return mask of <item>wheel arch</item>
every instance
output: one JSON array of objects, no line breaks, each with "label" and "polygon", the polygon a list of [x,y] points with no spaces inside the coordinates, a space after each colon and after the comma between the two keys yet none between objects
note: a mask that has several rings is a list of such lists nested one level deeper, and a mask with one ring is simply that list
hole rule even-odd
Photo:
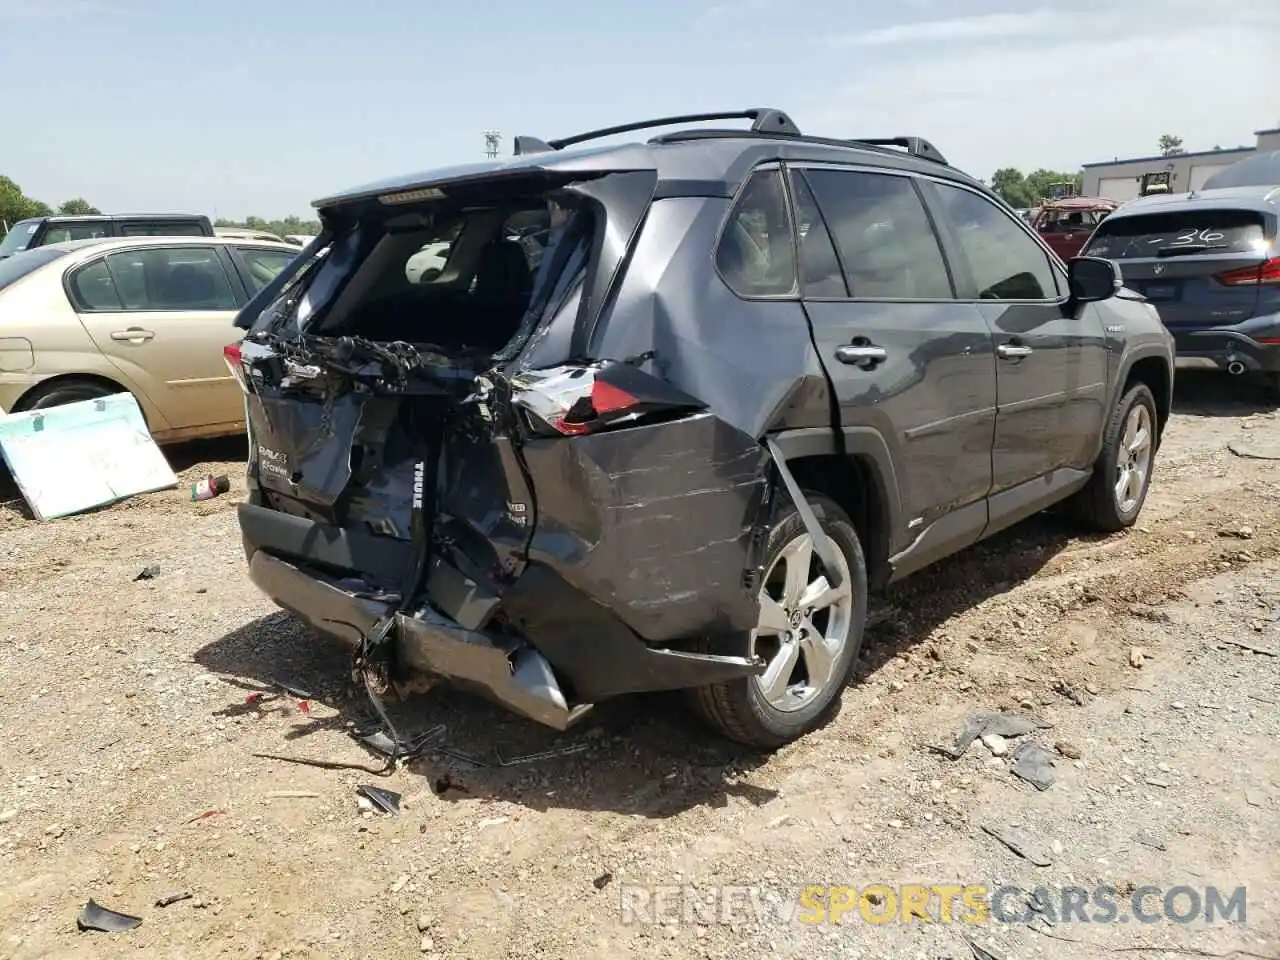
[{"label": "wheel arch", "polygon": [[1115,401],[1125,395],[1137,383],[1143,383],[1151,390],[1156,402],[1157,418],[1157,440],[1161,440],[1171,415],[1174,371],[1173,366],[1166,354],[1150,351],[1127,357],[1119,379],[1120,388]]},{"label": "wheel arch", "polygon": [[[870,586],[875,589],[885,586],[891,572],[889,559],[894,549],[895,532],[900,529],[901,505],[896,475],[888,446],[877,430],[865,427],[843,429],[839,437],[828,428],[805,428],[782,432],[772,437],[785,457],[787,466],[801,487],[824,494],[841,507],[850,517],[862,543]],[[843,438],[843,451],[838,447]]]}]

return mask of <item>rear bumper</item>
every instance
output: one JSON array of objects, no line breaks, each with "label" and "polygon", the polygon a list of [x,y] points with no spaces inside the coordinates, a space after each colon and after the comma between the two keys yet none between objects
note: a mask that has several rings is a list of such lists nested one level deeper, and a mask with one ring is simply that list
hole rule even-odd
[{"label": "rear bumper", "polygon": [[[426,588],[432,606],[397,615],[394,636],[397,663],[408,672],[438,676],[479,693],[532,720],[563,731],[598,701],[622,694],[696,687],[761,673],[763,663],[743,657],[694,653],[648,646],[598,604],[590,602],[549,568],[533,563],[499,600],[437,557]],[[323,562],[367,550],[363,542],[348,543],[346,533],[243,502],[238,509],[251,580],[265,595],[316,630],[356,649],[372,626],[391,609],[390,604],[356,595],[337,581],[303,566],[303,556]],[[522,634],[497,633],[489,628],[499,610]],[[296,564],[276,554],[299,558]]]},{"label": "rear bumper", "polygon": [[1177,365],[1181,368],[1213,369],[1235,373],[1280,372],[1280,344],[1260,341],[1280,337],[1280,317],[1264,317],[1251,320],[1237,327],[1210,327],[1202,329],[1173,329],[1177,351]]},{"label": "rear bumper", "polygon": [[[570,708],[548,662],[530,647],[499,643],[485,634],[466,630],[426,609],[413,616],[398,614],[394,632],[397,660],[414,671],[439,676],[469,687],[519,714],[558,730],[565,730],[590,708],[588,704]],[[391,609],[388,604],[359,598],[262,551],[256,551],[249,564],[250,578],[268,597],[322,633],[340,639],[354,649],[377,620]]]}]

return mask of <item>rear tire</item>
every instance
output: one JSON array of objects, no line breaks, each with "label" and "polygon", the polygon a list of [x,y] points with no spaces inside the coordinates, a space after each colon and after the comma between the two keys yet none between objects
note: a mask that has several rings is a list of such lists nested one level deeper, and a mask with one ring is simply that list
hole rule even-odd
[{"label": "rear tire", "polygon": [[66,379],[38,387],[24,398],[21,409],[25,411],[46,409],[70,403],[110,396],[124,391],[119,388],[113,388],[98,381],[83,379]]},{"label": "rear tire", "polygon": [[819,495],[806,493],[820,526],[837,552],[845,582],[837,590],[824,589],[826,579],[812,541],[794,505],[788,505],[778,516],[767,542],[761,598],[761,624],[751,635],[751,649],[771,664],[765,674],[687,691],[690,704],[705,722],[730,739],[753,748],[772,751],[820,727],[836,703],[853,670],[862,643],[867,607],[867,576],[864,556],[856,531],[846,514],[832,501]]},{"label": "rear tire", "polygon": [[1158,417],[1155,399],[1149,387],[1138,382],[1120,398],[1106,426],[1103,448],[1097,460],[1089,483],[1068,501],[1070,512],[1078,519],[1101,532],[1113,533],[1126,529],[1135,523],[1145,502],[1155,462]]}]

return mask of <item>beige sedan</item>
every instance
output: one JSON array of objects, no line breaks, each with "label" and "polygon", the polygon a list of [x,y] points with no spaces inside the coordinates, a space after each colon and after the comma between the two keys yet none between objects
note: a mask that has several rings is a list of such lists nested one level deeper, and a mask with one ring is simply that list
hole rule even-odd
[{"label": "beige sedan", "polygon": [[220,238],[151,237],[79,241],[43,246],[0,261],[0,408],[7,412],[37,409],[127,391],[136,398],[156,439],[163,442],[240,433],[244,428],[243,396],[224,361],[222,348],[242,338],[233,321],[242,306],[300,253],[293,245]]}]

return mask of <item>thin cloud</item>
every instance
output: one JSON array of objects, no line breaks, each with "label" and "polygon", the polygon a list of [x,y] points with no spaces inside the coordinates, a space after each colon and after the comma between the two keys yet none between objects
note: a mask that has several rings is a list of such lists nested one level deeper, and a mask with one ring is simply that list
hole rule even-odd
[{"label": "thin cloud", "polygon": [[58,19],[98,12],[105,10],[106,6],[98,0],[0,0],[0,21],[47,19]]},{"label": "thin cloud", "polygon": [[833,41],[840,45],[863,46],[884,46],[921,43],[954,43],[1042,35],[1070,26],[1071,20],[1067,15],[1046,9],[1022,13],[1000,13],[906,23],[838,37]]}]

